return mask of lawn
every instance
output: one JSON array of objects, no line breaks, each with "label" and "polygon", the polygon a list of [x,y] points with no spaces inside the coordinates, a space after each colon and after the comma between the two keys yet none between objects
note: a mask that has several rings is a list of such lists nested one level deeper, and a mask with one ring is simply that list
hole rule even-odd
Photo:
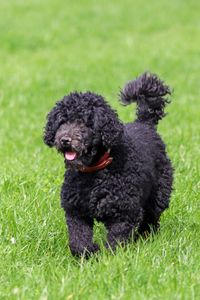
[{"label": "lawn", "polygon": [[[0,181],[0,299],[80,300],[133,299],[139,300],[176,299],[200,299],[200,203],[199,199],[200,177],[200,91],[199,87],[200,77],[200,4],[198,0],[151,1],[139,0],[101,1],[29,0],[1,0],[0,9],[0,160],[1,167]],[[159,234],[131,244],[125,249],[119,247],[115,255],[104,249],[105,230],[101,224],[97,224],[95,230],[95,238],[100,244],[103,251],[89,260],[72,258],[69,250],[64,215],[60,207],[59,193],[64,171],[62,158],[43,144],[42,137],[46,114],[58,99],[73,90],[91,90],[104,95],[111,104],[118,112],[122,121],[131,121],[134,117],[134,105],[126,108],[120,106],[117,99],[119,87],[145,70],[149,70],[158,74],[173,88],[172,102],[167,109],[168,115],[160,124],[158,129],[166,143],[175,171],[174,190],[171,199],[171,206],[163,215],[161,221],[161,230]]]}]

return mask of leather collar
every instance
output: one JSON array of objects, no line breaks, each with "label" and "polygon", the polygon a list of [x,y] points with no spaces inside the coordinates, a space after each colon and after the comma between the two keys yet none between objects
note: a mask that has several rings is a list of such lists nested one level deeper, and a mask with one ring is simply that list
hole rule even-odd
[{"label": "leather collar", "polygon": [[87,173],[92,173],[96,171],[101,170],[105,168],[112,163],[113,159],[114,158],[110,157],[110,148],[108,151],[104,153],[104,154],[99,160],[97,163],[91,166],[79,166],[78,169],[80,172]]}]

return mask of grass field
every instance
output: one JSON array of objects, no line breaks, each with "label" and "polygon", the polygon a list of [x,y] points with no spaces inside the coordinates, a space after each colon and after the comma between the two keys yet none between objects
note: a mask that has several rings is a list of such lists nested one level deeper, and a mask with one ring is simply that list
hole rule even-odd
[{"label": "grass field", "polygon": [[[134,299],[138,300],[153,299],[200,299],[200,203],[199,199],[200,177],[200,137],[200,20],[199,16],[200,2],[196,0],[152,1],[139,0],[99,1],[86,0],[80,1],[26,0],[1,0],[0,7],[0,160],[1,167],[0,178],[0,299],[80,300],[111,299]],[[159,131],[168,146],[168,151],[175,168],[175,180],[170,209],[163,214],[161,221],[161,232],[157,235],[130,245],[125,249],[118,248],[115,255],[104,249],[105,230],[99,223],[95,229],[95,238],[102,247],[101,253],[88,260],[78,260],[72,257],[68,248],[65,223],[63,212],[60,208],[59,195],[60,186],[63,179],[64,166],[61,157],[43,145],[42,134],[46,115],[57,99],[73,90],[90,90],[103,94],[118,112],[122,121],[131,121],[134,117],[134,107],[124,108],[119,105],[117,99],[119,87],[145,70],[150,70],[158,74],[174,88],[173,100],[167,110],[169,114],[159,125]]]}]

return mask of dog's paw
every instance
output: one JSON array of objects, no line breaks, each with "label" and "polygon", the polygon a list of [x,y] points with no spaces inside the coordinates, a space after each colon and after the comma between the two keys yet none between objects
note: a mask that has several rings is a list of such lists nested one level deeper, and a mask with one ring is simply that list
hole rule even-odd
[{"label": "dog's paw", "polygon": [[100,250],[100,248],[98,244],[94,243],[92,244],[90,244],[86,246],[80,245],[76,245],[76,246],[72,244],[70,246],[71,253],[75,256],[85,256],[87,258],[91,256],[93,254]]},{"label": "dog's paw", "polygon": [[91,247],[89,248],[91,249],[87,249],[90,254],[95,253],[100,250],[100,248],[98,244],[97,243],[93,243]]}]

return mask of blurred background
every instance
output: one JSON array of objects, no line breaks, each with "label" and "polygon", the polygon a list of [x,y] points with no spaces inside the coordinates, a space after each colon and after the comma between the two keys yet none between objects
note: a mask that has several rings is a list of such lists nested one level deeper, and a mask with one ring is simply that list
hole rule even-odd
[{"label": "blurred background", "polygon": [[[124,293],[119,293],[123,275],[127,266],[114,272],[119,276],[111,294],[105,294],[101,276],[94,278],[88,266],[85,275],[81,275],[80,266],[73,261],[67,248],[64,219],[59,203],[59,192],[64,170],[62,158],[43,144],[42,138],[46,115],[56,102],[71,91],[92,91],[102,94],[118,113],[121,119],[125,122],[133,120],[135,106],[121,107],[118,101],[118,91],[126,82],[146,71],[156,73],[173,88],[172,101],[167,109],[168,115],[159,125],[159,131],[166,143],[168,151],[176,171],[174,190],[171,208],[163,217],[163,242],[168,243],[174,234],[172,245],[177,250],[178,256],[172,259],[176,262],[183,248],[179,249],[180,239],[187,250],[186,269],[183,261],[165,272],[164,264],[159,265],[158,277],[151,280],[158,282],[161,275],[166,276],[160,284],[162,289],[153,290],[158,297],[172,297],[172,290],[177,299],[193,299],[200,292],[198,286],[200,279],[196,268],[199,264],[196,248],[187,248],[194,240],[198,240],[197,233],[199,229],[199,176],[200,88],[200,2],[196,0],[153,1],[118,0],[102,1],[36,0],[1,0],[0,5],[0,156],[1,172],[0,176],[1,218],[0,226],[1,242],[0,249],[4,258],[0,265],[1,275],[0,296],[21,299],[55,299],[56,295],[60,295],[60,299],[105,299],[131,299],[131,287],[136,289],[137,299],[154,299],[151,290],[146,290],[146,284],[150,277],[152,265],[144,266],[145,280],[139,278],[134,281],[132,274],[141,274],[141,269],[132,269],[132,273],[125,280]],[[105,285],[109,291],[114,281],[112,275]],[[83,287],[83,292],[78,291],[85,278],[89,279]],[[97,226],[96,235],[98,239],[103,229]],[[192,271],[193,269],[192,290],[188,288]],[[100,265],[96,263],[92,270],[96,274]],[[108,258],[106,253],[101,259],[106,263]],[[136,247],[144,247],[144,254],[146,247],[142,242]],[[100,293],[93,289],[94,285],[100,288]],[[182,281],[182,288],[178,286],[177,280]],[[193,260],[189,260],[189,253],[193,254]],[[105,266],[104,274],[110,274]],[[109,267],[121,262],[114,261]],[[142,293],[138,286],[145,287]],[[65,268],[68,264],[67,275]]]}]

